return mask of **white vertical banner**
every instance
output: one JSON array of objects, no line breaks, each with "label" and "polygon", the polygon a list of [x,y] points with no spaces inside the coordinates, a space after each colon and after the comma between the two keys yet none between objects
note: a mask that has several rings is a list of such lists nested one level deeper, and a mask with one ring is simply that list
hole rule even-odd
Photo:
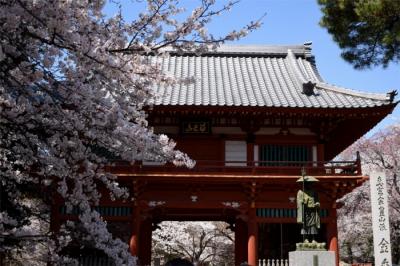
[{"label": "white vertical banner", "polygon": [[373,234],[374,248],[375,266],[392,266],[391,246],[390,237],[389,216],[388,201],[388,197],[386,183],[386,177],[384,173],[378,172],[373,172],[370,176],[371,202]]}]

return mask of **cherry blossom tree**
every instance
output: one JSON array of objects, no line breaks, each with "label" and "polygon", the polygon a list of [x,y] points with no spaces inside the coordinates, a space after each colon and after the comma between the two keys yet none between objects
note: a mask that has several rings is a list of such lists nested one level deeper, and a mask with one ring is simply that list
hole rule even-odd
[{"label": "cherry blossom tree", "polygon": [[371,210],[369,194],[369,183],[365,183],[353,191],[340,200],[344,205],[339,209],[338,214],[339,239],[340,243],[340,253],[341,259],[350,263],[357,262],[361,263],[373,261],[373,248],[372,227]]},{"label": "cherry blossom tree", "polygon": [[[364,175],[376,170],[385,172],[387,177],[387,185],[389,197],[390,218],[392,249],[393,261],[400,263],[400,183],[399,179],[400,175],[400,125],[396,124],[386,128],[380,132],[369,138],[362,138],[344,152],[342,156],[346,158],[350,158],[350,154],[355,154],[356,150],[360,152]],[[341,201],[344,205],[339,212],[339,223],[342,255],[348,259],[354,258],[359,261],[367,259],[372,260],[373,250],[372,226],[369,182],[365,182],[364,184],[356,189],[351,193],[345,196]]]},{"label": "cherry blossom tree", "polygon": [[161,257],[165,259],[184,258],[190,261],[195,265],[209,265],[210,261],[214,265],[234,265],[234,232],[228,229],[228,224],[223,222],[181,222],[167,221],[160,224],[158,229],[153,234],[153,252],[154,256]]},{"label": "cherry blossom tree", "polygon": [[[119,184],[115,176],[105,170],[111,157],[133,163],[138,160],[168,161],[178,166],[192,167],[194,163],[184,154],[174,149],[175,143],[166,136],[154,134],[148,126],[145,109],[151,106],[157,96],[153,90],[155,86],[166,86],[179,82],[186,82],[161,71],[161,67],[157,62],[149,60],[146,55],[168,56],[168,51],[193,51],[199,53],[215,48],[221,43],[241,38],[259,26],[259,22],[252,22],[240,30],[230,32],[218,38],[208,34],[205,27],[213,17],[230,9],[235,3],[229,2],[217,9],[213,0],[201,0],[197,8],[184,19],[178,19],[183,11],[175,0],[147,0],[147,9],[139,14],[133,22],[126,22],[120,13],[108,19],[103,12],[105,0],[0,0],[0,190],[1,194],[0,211],[0,260],[14,252],[31,252],[37,242],[46,247],[40,260],[56,264],[66,264],[70,259],[62,253],[63,247],[73,242],[101,250],[118,265],[135,265],[135,260],[129,254],[127,244],[115,238],[107,231],[106,224],[94,208],[100,201],[99,185],[107,187],[112,198],[129,199],[127,190]],[[49,231],[50,208],[56,192],[61,196],[68,210],[78,209],[78,221],[69,222],[56,232]]]}]

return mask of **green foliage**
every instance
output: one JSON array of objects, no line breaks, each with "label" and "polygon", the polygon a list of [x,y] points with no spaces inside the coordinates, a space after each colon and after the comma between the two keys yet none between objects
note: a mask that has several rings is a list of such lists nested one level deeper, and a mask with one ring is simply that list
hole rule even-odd
[{"label": "green foliage", "polygon": [[381,65],[386,68],[390,62],[398,63],[400,60],[400,0],[318,0],[323,14],[320,23],[321,26],[326,28],[343,51],[341,56],[356,68],[368,68],[372,66]]}]

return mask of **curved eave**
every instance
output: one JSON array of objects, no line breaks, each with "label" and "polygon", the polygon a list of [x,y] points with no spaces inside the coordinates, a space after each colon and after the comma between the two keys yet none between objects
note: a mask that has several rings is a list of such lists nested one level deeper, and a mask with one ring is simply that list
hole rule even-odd
[{"label": "curved eave", "polygon": [[358,115],[358,111],[348,116],[335,127],[337,128],[330,133],[329,139],[326,143],[325,148],[325,160],[330,160],[332,159],[368,132],[374,127],[389,114],[390,114],[398,103],[399,102],[394,102],[389,105],[373,108],[367,108],[365,111],[372,110],[368,112],[364,112],[360,115]]},{"label": "curved eave", "polygon": [[371,114],[371,111],[374,111],[385,116],[393,111],[398,102],[391,103],[383,103],[380,105],[361,107],[338,107],[334,108],[330,107],[299,107],[281,106],[277,107],[273,106],[238,106],[216,105],[155,105],[148,111],[151,113],[167,112],[182,113],[198,113],[207,114],[238,113],[261,114],[266,116],[277,113],[284,114],[290,113],[291,114],[321,114],[325,115],[352,114],[365,114],[363,113]]}]

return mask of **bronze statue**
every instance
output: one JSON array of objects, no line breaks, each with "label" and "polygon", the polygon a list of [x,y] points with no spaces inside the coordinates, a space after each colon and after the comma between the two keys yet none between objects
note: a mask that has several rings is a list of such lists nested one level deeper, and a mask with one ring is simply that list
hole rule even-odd
[{"label": "bronze statue", "polygon": [[303,225],[301,232],[303,236],[303,241],[307,240],[310,237],[313,241],[318,233],[318,229],[320,228],[320,204],[317,192],[312,188],[312,184],[319,181],[315,178],[310,176],[306,176],[303,171],[301,178],[295,182],[301,182],[303,186],[302,190],[299,190],[297,194],[297,222]]}]

